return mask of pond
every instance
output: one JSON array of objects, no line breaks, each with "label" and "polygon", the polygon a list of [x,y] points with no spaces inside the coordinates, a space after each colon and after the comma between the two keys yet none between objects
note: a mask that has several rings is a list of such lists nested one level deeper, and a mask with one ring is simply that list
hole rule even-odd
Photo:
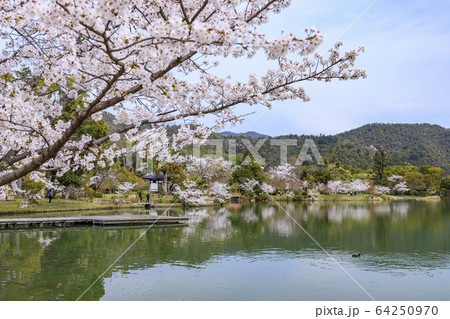
[{"label": "pond", "polygon": [[[128,212],[138,214],[166,214],[191,217],[187,226],[129,227],[88,227],[6,230],[0,231],[0,300],[123,300],[372,300],[450,300],[450,203],[447,199],[437,202],[405,201],[375,203],[307,203],[233,204],[219,208],[178,209]],[[360,253],[361,257],[351,257],[355,253]]]}]

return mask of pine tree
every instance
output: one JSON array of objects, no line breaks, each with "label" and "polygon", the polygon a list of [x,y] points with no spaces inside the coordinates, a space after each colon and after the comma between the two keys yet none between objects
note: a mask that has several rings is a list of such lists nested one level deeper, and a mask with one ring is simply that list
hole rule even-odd
[{"label": "pine tree", "polygon": [[380,185],[385,186],[387,183],[387,175],[385,171],[385,169],[389,163],[391,159],[386,150],[382,149],[378,150],[377,151],[373,157],[373,162],[374,178],[373,178],[375,185]]}]

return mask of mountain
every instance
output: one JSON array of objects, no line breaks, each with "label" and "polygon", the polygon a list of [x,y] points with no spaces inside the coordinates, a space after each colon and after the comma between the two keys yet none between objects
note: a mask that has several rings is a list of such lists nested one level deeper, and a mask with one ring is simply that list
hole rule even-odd
[{"label": "mountain", "polygon": [[336,135],[346,141],[366,145],[372,145],[378,149],[382,148],[387,150],[392,159],[392,164],[432,165],[444,168],[448,171],[450,168],[450,129],[445,128],[437,125],[425,124],[388,124],[376,123],[362,126],[362,127]]},{"label": "mountain", "polygon": [[227,137],[236,137],[240,136],[254,138],[270,138],[270,136],[268,135],[261,134],[253,131],[249,131],[244,133],[236,133],[228,131],[218,133],[222,136]]},{"label": "mountain", "polygon": [[[445,169],[447,173],[450,172],[450,130],[441,126],[428,124],[393,124],[373,123],[342,133],[334,135],[297,135],[293,134],[275,137],[272,139],[292,139],[297,140],[297,146],[288,146],[288,157],[295,162],[306,139],[313,139],[321,155],[326,158],[332,163],[337,162],[364,169],[372,167],[372,158],[376,149],[386,149],[391,158],[391,165],[413,165],[417,166],[426,165],[438,166]],[[272,145],[267,140],[259,149],[259,153],[266,161],[269,166],[278,165],[279,160],[280,146]],[[222,137],[226,139],[232,138],[237,140],[237,154],[245,152],[246,148],[242,144],[238,135]],[[255,146],[256,138],[251,142]],[[224,150],[228,149],[225,145]]]},{"label": "mountain", "polygon": [[[293,134],[275,137],[251,131],[244,133],[224,132],[211,134],[210,138],[225,140],[223,147],[226,158],[229,150],[229,139],[236,140],[236,154],[243,154],[248,150],[241,139],[249,139],[254,146],[260,139],[288,139],[297,140],[296,145],[287,147],[287,155],[290,162],[294,162],[298,156],[306,139],[312,139],[316,145],[321,155],[332,163],[338,162],[362,169],[371,168],[373,163],[372,159],[375,149],[386,149],[391,158],[391,165],[413,165],[417,166],[428,165],[436,166],[445,169],[446,173],[450,174],[450,129],[438,125],[424,124],[394,124],[372,123],[335,135],[299,135]],[[271,166],[280,165],[280,145],[274,145],[268,140],[259,146],[258,152],[266,160],[266,165]],[[110,133],[122,126],[113,124],[114,115],[104,112],[103,118],[110,127]],[[180,128],[176,125],[166,127],[170,136]]]}]

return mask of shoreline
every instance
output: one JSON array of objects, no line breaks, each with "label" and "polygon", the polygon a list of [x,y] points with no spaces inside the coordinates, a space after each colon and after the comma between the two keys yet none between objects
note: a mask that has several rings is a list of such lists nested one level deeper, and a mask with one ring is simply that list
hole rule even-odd
[{"label": "shoreline", "polygon": [[[145,204],[137,204],[115,205],[109,205],[90,207],[83,207],[61,208],[37,209],[27,209],[29,208],[22,209],[18,208],[14,210],[2,210],[0,205],[0,216],[10,214],[24,215],[28,214],[45,213],[71,212],[86,211],[104,211],[113,210],[136,209],[145,209]],[[152,205],[151,208],[158,208],[179,207],[183,207],[183,205],[179,203],[158,203]],[[210,205],[204,205],[207,206],[212,206]]]},{"label": "shoreline", "polygon": [[[427,196],[423,197],[417,196],[402,196],[384,195],[380,196],[366,195],[356,195],[352,196],[346,195],[319,195],[317,199],[307,198],[294,201],[291,199],[284,197],[273,197],[273,199],[262,201],[258,201],[254,199],[244,199],[238,203],[267,203],[279,201],[282,202],[365,202],[377,202],[401,200],[435,201],[441,200],[441,196]],[[0,202],[0,216],[13,215],[18,215],[56,213],[91,211],[101,211],[134,209],[145,209],[145,203],[139,203],[119,205],[98,205],[94,207],[89,207],[87,202],[85,207],[52,208],[46,209],[26,208],[22,209],[2,210],[2,205]],[[160,209],[173,207],[180,208],[187,207],[180,203],[153,203],[149,209]],[[220,207],[222,204],[210,202],[206,204],[192,207]]]}]

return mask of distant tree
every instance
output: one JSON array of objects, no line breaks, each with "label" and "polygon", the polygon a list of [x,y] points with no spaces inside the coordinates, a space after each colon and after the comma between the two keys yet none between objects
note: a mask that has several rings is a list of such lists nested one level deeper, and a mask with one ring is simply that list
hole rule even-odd
[{"label": "distant tree", "polygon": [[81,170],[74,171],[70,170],[65,173],[61,176],[57,178],[58,182],[62,185],[67,187],[72,186],[76,188],[83,186],[83,175],[84,171],[80,169]]},{"label": "distant tree", "polygon": [[368,182],[360,179],[356,179],[358,180],[350,181],[352,182],[348,183],[348,189],[350,192],[357,193],[364,193],[368,190],[370,186]]},{"label": "distant tree", "polygon": [[330,181],[327,183],[327,187],[329,191],[329,193],[333,194],[337,194],[336,195],[342,190],[343,186],[343,185],[342,181]]},{"label": "distant tree", "polygon": [[137,185],[129,182],[124,182],[118,186],[118,194],[123,195],[123,196],[132,191],[132,189]]},{"label": "distant tree", "polygon": [[190,178],[199,178],[206,179],[211,182],[212,181],[217,181],[226,182],[229,176],[234,169],[231,162],[223,159],[224,158],[201,157],[191,156],[186,156],[182,158],[182,159]]},{"label": "distant tree", "polygon": [[232,174],[232,182],[235,183],[242,183],[248,180],[249,179],[253,179],[257,181],[258,182],[262,182],[266,180],[266,177],[263,170],[263,167],[255,161],[253,159],[250,163],[246,164],[241,164],[239,168],[235,170]]},{"label": "distant tree", "polygon": [[349,181],[351,180],[351,172],[345,169],[339,164],[340,165],[333,166],[335,165],[330,165],[329,170],[332,176],[333,181],[334,180]]},{"label": "distant tree", "polygon": [[201,205],[206,203],[207,198],[203,190],[198,188],[197,182],[190,180],[185,180],[182,185],[183,186],[176,185],[174,192],[183,203],[184,205],[191,206]]},{"label": "distant tree", "polygon": [[445,192],[446,194],[450,194],[450,177],[445,177],[441,179],[440,187],[441,191]]},{"label": "distant tree", "polygon": [[25,191],[24,196],[24,200],[20,203],[21,207],[25,207],[30,203],[35,204],[37,203],[37,199],[40,199],[39,193],[43,190],[45,189],[45,183],[41,181],[36,181],[28,176],[26,176],[23,181],[22,186],[23,190]]},{"label": "distant tree", "polygon": [[272,182],[275,187],[281,190],[290,189],[299,189],[300,185],[300,179],[297,175],[295,171],[295,167],[287,163],[286,164],[280,165],[269,170],[270,177],[272,178]]},{"label": "distant tree", "polygon": [[172,162],[162,164],[157,166],[156,170],[156,174],[161,172],[164,173],[163,187],[163,191],[167,194],[169,190],[169,178],[172,185],[182,185],[182,184],[186,178],[185,168],[184,164]]},{"label": "distant tree", "polygon": [[390,188],[385,186],[377,185],[375,186],[374,187],[374,193],[377,194],[381,195],[384,194],[388,194],[390,192]]},{"label": "distant tree", "polygon": [[439,190],[442,176],[444,170],[440,168],[431,166],[429,165],[425,165],[427,166],[423,166],[419,167],[419,172],[423,174],[424,174],[425,184],[426,182],[426,187],[428,191],[435,192]]},{"label": "distant tree", "polygon": [[325,169],[320,169],[322,170],[316,170],[312,172],[312,174],[316,182],[322,183],[325,184],[332,179],[332,175],[331,172],[330,172]]},{"label": "distant tree", "polygon": [[424,176],[422,173],[415,171],[411,171],[413,172],[409,172],[405,175],[405,179],[407,184],[410,189],[411,193],[414,195],[419,195],[426,191],[426,185]]},{"label": "distant tree", "polygon": [[382,149],[379,149],[375,154],[373,158],[373,164],[374,176],[373,180],[376,185],[380,185],[383,186],[387,184],[387,176],[385,170],[390,161],[390,156],[388,155],[386,150]]},{"label": "distant tree", "polygon": [[238,183],[236,184],[242,183],[249,179],[252,179],[253,177],[252,171],[246,168],[237,168],[232,174],[232,179],[233,183]]},{"label": "distant tree", "polygon": [[213,197],[215,201],[220,203],[224,203],[228,196],[229,190],[230,192],[230,187],[229,187],[224,183],[217,182],[213,182],[210,187],[209,194],[209,195]]},{"label": "distant tree", "polygon": [[249,179],[242,183],[241,182],[241,187],[245,192],[250,194],[256,192],[258,187],[258,181],[257,181],[253,179]]},{"label": "distant tree", "polygon": [[78,129],[77,134],[78,137],[82,137],[84,135],[89,135],[93,137],[91,138],[97,139],[101,138],[109,134],[109,128],[107,124],[106,124],[104,120],[96,121],[95,121],[91,119],[89,120],[88,120]]},{"label": "distant tree", "polygon": [[269,194],[273,194],[275,192],[275,188],[271,185],[267,183],[263,183],[261,186],[261,189],[262,193]]},{"label": "distant tree", "polygon": [[392,191],[397,193],[404,194],[404,193],[409,191],[410,189],[407,187],[406,182],[403,181],[393,186]]}]

